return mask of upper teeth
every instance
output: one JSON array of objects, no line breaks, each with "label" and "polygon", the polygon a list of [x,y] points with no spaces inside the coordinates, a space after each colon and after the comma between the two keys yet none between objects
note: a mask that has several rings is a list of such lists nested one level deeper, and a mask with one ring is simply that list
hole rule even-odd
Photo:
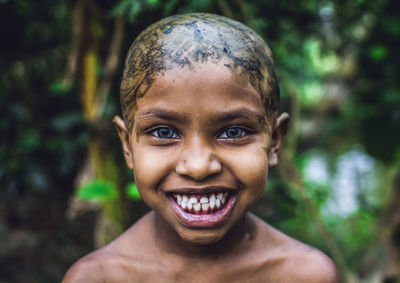
[{"label": "upper teeth", "polygon": [[198,213],[203,212],[209,212],[217,210],[221,208],[221,207],[226,201],[228,194],[227,192],[223,193],[221,192],[216,194],[215,193],[207,194],[188,194],[174,193],[173,195],[178,205],[182,207],[185,211]]}]

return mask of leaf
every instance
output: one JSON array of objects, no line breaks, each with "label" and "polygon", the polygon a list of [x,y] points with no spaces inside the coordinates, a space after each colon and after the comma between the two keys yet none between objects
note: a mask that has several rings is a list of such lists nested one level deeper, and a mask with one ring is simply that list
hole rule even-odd
[{"label": "leaf", "polygon": [[56,82],[54,82],[49,85],[49,92],[54,95],[58,96],[64,94],[68,89],[62,82],[58,81]]},{"label": "leaf", "polygon": [[138,191],[137,187],[135,183],[132,182],[128,184],[126,190],[127,195],[132,199],[137,201],[142,199]]},{"label": "leaf", "polygon": [[377,61],[381,61],[385,59],[387,57],[388,53],[386,46],[379,44],[372,46],[369,51],[369,55],[373,60]]},{"label": "leaf", "polygon": [[[132,0],[123,0],[115,6],[110,13],[111,17],[114,17],[118,15],[125,15],[130,23],[134,23],[138,14],[140,14],[146,7],[146,2],[144,1]],[[153,6],[157,6],[156,5],[158,1],[156,1],[152,0],[152,1],[148,0],[147,3],[151,5],[153,3],[152,7]]]},{"label": "leaf", "polygon": [[91,182],[84,185],[78,189],[77,193],[77,197],[81,199],[93,201],[98,201],[113,200],[117,198],[119,194],[117,188],[112,184],[106,181],[99,180],[95,180]]}]

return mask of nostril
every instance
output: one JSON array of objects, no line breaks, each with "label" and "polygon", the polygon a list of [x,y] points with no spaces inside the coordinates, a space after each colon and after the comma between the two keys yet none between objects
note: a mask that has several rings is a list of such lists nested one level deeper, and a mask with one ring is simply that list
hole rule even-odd
[{"label": "nostril", "polygon": [[187,160],[183,160],[179,161],[176,167],[176,171],[178,174],[188,176],[197,181],[201,181],[209,176],[217,174],[222,171],[222,164],[216,158],[210,159],[209,158],[205,159],[193,159]]}]

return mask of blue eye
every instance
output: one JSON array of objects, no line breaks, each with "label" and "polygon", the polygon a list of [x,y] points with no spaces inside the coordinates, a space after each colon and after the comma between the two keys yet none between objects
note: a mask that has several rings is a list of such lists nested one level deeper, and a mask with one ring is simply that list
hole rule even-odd
[{"label": "blue eye", "polygon": [[228,128],[220,134],[219,138],[231,139],[235,139],[240,138],[247,134],[247,132],[245,129],[238,127],[230,127]]},{"label": "blue eye", "polygon": [[159,138],[164,139],[174,139],[179,138],[178,134],[171,128],[167,127],[159,127],[151,132],[151,134]]}]

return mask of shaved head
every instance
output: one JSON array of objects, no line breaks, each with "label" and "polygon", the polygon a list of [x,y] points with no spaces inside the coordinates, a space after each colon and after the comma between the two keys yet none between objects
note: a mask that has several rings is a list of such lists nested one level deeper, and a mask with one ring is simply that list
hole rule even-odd
[{"label": "shaved head", "polygon": [[144,30],[135,40],[129,50],[126,60],[121,86],[121,102],[123,117],[128,128],[132,129],[134,115],[137,99],[144,96],[153,83],[156,75],[164,73],[175,68],[184,68],[190,71],[195,69],[196,65],[204,63],[212,63],[224,65],[231,71],[234,76],[245,77],[260,95],[264,104],[268,120],[276,117],[279,104],[279,88],[273,64],[271,52],[265,41],[251,29],[236,21],[218,15],[199,13],[171,16],[153,24]]}]

